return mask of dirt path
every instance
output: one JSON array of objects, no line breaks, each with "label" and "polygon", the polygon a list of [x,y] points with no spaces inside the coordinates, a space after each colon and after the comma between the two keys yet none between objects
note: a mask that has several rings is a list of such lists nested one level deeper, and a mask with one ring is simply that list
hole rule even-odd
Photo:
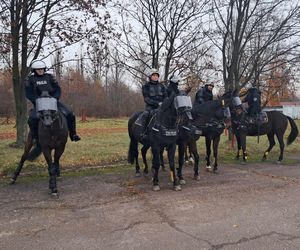
[{"label": "dirt path", "polygon": [[181,192],[172,191],[168,179],[168,173],[161,173],[161,192],[151,192],[151,178],[135,178],[132,171],[126,171],[121,174],[104,174],[82,177],[66,177],[59,182],[60,198],[56,200],[49,198],[47,191],[47,180],[30,183],[21,182],[13,186],[5,185],[0,188],[0,249],[140,249],[273,249],[300,249],[300,165],[286,166],[267,164],[247,165],[249,166],[233,165],[223,166],[218,175],[202,172],[202,179],[198,182],[194,181],[191,167],[185,167],[186,184]]}]

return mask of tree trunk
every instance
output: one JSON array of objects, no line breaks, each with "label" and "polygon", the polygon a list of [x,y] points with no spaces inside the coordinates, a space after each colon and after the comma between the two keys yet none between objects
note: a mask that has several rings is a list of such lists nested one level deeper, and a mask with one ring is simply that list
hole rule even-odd
[{"label": "tree trunk", "polygon": [[25,97],[24,90],[24,85],[22,79],[20,78],[19,59],[19,53],[20,31],[20,25],[19,27],[20,19],[20,6],[18,2],[11,1],[11,30],[12,38],[11,42],[13,63],[12,72],[12,77],[15,102],[16,114],[16,119],[17,137],[16,144],[20,146],[24,144],[26,136],[26,126],[27,110]]}]

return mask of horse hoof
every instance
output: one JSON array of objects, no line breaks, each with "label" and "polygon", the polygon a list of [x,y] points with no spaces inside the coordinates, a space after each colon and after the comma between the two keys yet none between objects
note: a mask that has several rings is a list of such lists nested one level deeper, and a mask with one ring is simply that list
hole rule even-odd
[{"label": "horse hoof", "polygon": [[58,198],[59,197],[58,192],[57,190],[53,190],[55,191],[51,191],[50,194],[52,198]]},{"label": "horse hoof", "polygon": [[16,180],[17,179],[11,178],[10,181],[10,185],[11,185],[15,184]]},{"label": "horse hoof", "polygon": [[159,185],[153,185],[152,190],[155,191],[160,191],[160,189]]},{"label": "horse hoof", "polygon": [[135,173],[135,177],[140,177],[142,175],[139,173]]},{"label": "horse hoof", "polygon": [[212,168],[209,164],[207,167],[206,165],[206,170],[207,172],[211,171]]},{"label": "horse hoof", "polygon": [[199,175],[195,175],[194,178],[197,182],[198,181],[200,180],[200,176]]},{"label": "horse hoof", "polygon": [[180,185],[185,185],[186,183],[187,182],[183,179],[180,179],[179,182]]},{"label": "horse hoof", "polygon": [[173,189],[175,191],[181,191],[182,189],[180,185],[175,185]]}]

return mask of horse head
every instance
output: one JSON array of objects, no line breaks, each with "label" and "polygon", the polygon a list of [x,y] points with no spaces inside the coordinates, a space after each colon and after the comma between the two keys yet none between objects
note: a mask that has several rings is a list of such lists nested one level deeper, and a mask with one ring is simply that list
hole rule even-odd
[{"label": "horse head", "polygon": [[166,98],[158,110],[157,119],[161,124],[167,127],[176,127],[184,120],[183,117],[187,117],[188,119],[192,119],[191,113],[192,107],[192,105],[191,98],[184,93],[180,91],[177,95],[173,92],[168,98]]},{"label": "horse head", "polygon": [[58,117],[58,112],[57,101],[55,98],[48,96],[44,96],[39,98],[36,100],[36,105],[37,117],[42,121],[43,125],[47,127],[51,126]]},{"label": "horse head", "polygon": [[245,110],[242,104],[242,102],[239,95],[239,92],[236,88],[235,90],[231,92],[231,96],[229,99],[228,94],[228,93],[226,94],[230,101],[229,105],[230,111],[232,115],[233,119],[240,118],[245,114]]},{"label": "horse head", "polygon": [[215,115],[218,120],[222,120],[225,122],[226,126],[227,127],[231,126],[231,108],[233,101],[235,97],[234,95],[234,91],[228,91],[219,98],[219,104],[220,106],[216,111]]}]

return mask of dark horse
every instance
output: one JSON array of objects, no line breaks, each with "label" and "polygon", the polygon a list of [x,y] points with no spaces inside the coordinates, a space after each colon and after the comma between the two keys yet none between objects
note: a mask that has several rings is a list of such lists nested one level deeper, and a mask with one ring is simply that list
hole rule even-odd
[{"label": "dark horse", "polygon": [[[57,195],[58,191],[57,190],[56,177],[60,175],[59,160],[65,149],[65,146],[67,142],[68,132],[67,122],[65,117],[62,113],[58,111],[57,106],[57,99],[50,97],[43,97],[37,99],[36,106],[39,119],[38,133],[40,148],[42,149],[35,148],[31,151],[30,151],[33,145],[33,139],[30,132],[28,135],[27,141],[25,145],[24,152],[11,180],[11,184],[15,183],[17,178],[20,173],[24,163],[27,160],[33,160],[42,152],[47,162],[48,168],[48,172],[50,177],[49,182],[49,188],[52,195]],[[54,162],[52,159],[52,152],[54,149]]]},{"label": "dark horse", "polygon": [[184,162],[184,156],[186,147],[188,146],[190,152],[193,156],[195,160],[194,163],[194,177],[196,180],[200,180],[199,171],[199,156],[196,143],[200,136],[205,136],[206,142],[207,157],[206,155],[207,166],[211,165],[210,164],[211,142],[213,139],[214,158],[215,156],[214,168],[213,172],[217,173],[218,161],[218,147],[221,135],[225,127],[231,125],[230,113],[228,108],[231,101],[226,92],[220,99],[207,102],[200,105],[195,105],[192,110],[193,120],[189,126],[182,126],[180,129],[179,137],[177,142],[178,146],[179,163],[179,167],[177,172],[180,183],[184,184],[185,182],[182,173],[182,169]]},{"label": "dark horse", "polygon": [[284,150],[285,145],[283,137],[287,127],[289,121],[291,127],[291,131],[287,139],[287,145],[290,145],[296,138],[298,134],[298,129],[296,124],[292,118],[277,111],[270,111],[266,112],[267,116],[267,121],[263,123],[261,122],[257,123],[250,122],[249,118],[246,112],[241,106],[235,108],[231,107],[232,115],[232,128],[237,140],[238,151],[237,152],[236,159],[239,159],[240,155],[240,150],[242,149],[243,156],[243,160],[245,163],[247,159],[246,142],[246,136],[252,136],[267,135],[269,142],[269,146],[263,155],[262,160],[266,160],[267,156],[275,144],[274,136],[275,134],[277,138],[280,146],[280,154],[278,160],[278,164],[283,160],[283,156]]},{"label": "dark horse", "polygon": [[[152,169],[154,170],[153,179],[153,190],[156,191],[160,190],[158,177],[158,173],[160,165],[160,152],[165,146],[167,149],[169,162],[171,173],[171,177],[173,181],[174,190],[181,190],[181,188],[176,177],[174,160],[176,148],[176,142],[178,134],[178,126],[181,117],[185,114],[184,110],[182,111],[180,107],[175,107],[174,99],[176,103],[175,93],[171,93],[170,97],[166,98],[151,119],[147,128],[147,137],[141,137],[143,128],[135,122],[141,113],[136,113],[131,116],[128,122],[128,131],[130,139],[130,143],[128,155],[128,162],[132,164],[138,160],[138,142],[142,143],[147,148],[151,147],[152,153]],[[136,163],[136,173],[139,173],[139,167]]]}]

